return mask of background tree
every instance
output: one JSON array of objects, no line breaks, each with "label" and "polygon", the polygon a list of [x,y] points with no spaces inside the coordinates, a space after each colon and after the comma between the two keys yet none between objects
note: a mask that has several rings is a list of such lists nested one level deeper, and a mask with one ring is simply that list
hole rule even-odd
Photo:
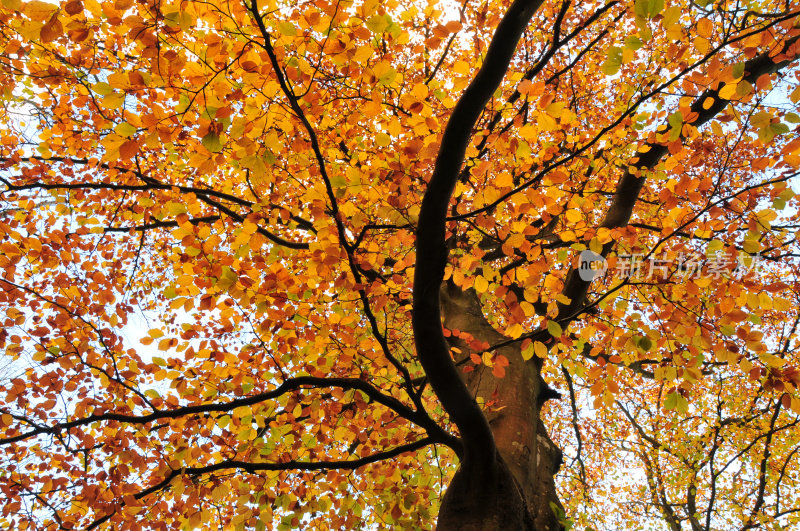
[{"label": "background tree", "polygon": [[[798,174],[798,7],[790,2],[570,2],[251,1],[213,2],[3,0],[0,9],[0,164],[2,346],[9,357],[0,416],[2,523],[11,528],[298,528],[412,527],[452,529],[554,529],[571,523],[599,528],[742,529],[794,524],[800,517],[796,328],[800,318],[796,199],[791,179]],[[578,259],[587,250],[607,258],[607,271],[592,279]]]}]

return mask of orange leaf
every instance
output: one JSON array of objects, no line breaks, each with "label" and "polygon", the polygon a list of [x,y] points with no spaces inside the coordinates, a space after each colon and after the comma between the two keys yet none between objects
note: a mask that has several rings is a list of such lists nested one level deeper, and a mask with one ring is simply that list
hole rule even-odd
[{"label": "orange leaf", "polygon": [[42,42],[48,43],[54,41],[63,34],[63,28],[58,18],[58,13],[56,13],[41,27],[40,36]]}]

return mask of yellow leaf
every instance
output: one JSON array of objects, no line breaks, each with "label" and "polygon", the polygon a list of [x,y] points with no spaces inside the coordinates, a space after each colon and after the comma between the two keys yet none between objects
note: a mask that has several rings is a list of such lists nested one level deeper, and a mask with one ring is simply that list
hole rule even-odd
[{"label": "yellow leaf", "polygon": [[479,293],[484,293],[488,289],[489,285],[488,281],[484,277],[479,275],[475,278],[474,285],[474,289]]},{"label": "yellow leaf", "polygon": [[548,349],[542,342],[536,341],[533,343],[535,354],[540,358],[546,358],[548,354]]},{"label": "yellow leaf", "polygon": [[338,426],[334,431],[334,439],[338,442],[342,442],[347,441],[350,437],[350,432],[347,428],[343,426]]},{"label": "yellow leaf", "polygon": [[528,140],[534,138],[537,134],[537,130],[533,125],[527,124],[529,125],[522,126],[519,131],[519,136],[524,139]]},{"label": "yellow leaf", "polygon": [[557,130],[559,128],[557,123],[555,119],[547,113],[537,112],[536,115],[536,122],[539,129],[546,132],[551,131]]},{"label": "yellow leaf", "polygon": [[224,484],[219,485],[212,490],[212,498],[215,503],[220,503],[228,494],[230,490],[228,486]]},{"label": "yellow leaf", "polygon": [[371,45],[364,45],[357,48],[356,52],[353,57],[354,61],[360,64],[367,62],[372,55],[374,50]]},{"label": "yellow leaf", "polygon": [[524,330],[523,326],[519,323],[515,323],[506,329],[506,334],[510,337],[514,339],[519,338],[523,334]]},{"label": "yellow leaf", "polygon": [[24,4],[23,12],[34,21],[44,21],[49,19],[53,12],[59,8],[56,4],[39,0],[34,0]]},{"label": "yellow leaf", "polygon": [[137,130],[134,126],[126,122],[123,122],[115,126],[114,131],[118,134],[126,138],[131,136],[135,134]]},{"label": "yellow leaf", "polygon": [[522,309],[526,317],[530,317],[536,314],[534,306],[530,303],[526,301],[522,301],[521,303],[520,301],[520,306]]},{"label": "yellow leaf", "polygon": [[503,172],[496,177],[494,182],[497,187],[509,187],[509,188],[514,186],[513,179],[512,175],[508,172]]},{"label": "yellow leaf", "polygon": [[186,206],[181,203],[172,201],[166,204],[168,213],[172,216],[176,216],[187,212]]},{"label": "yellow leaf", "polygon": [[568,222],[572,223],[576,223],[582,219],[582,216],[580,212],[574,209],[570,209],[566,211],[565,216]]},{"label": "yellow leaf", "polygon": [[374,15],[366,21],[366,26],[372,33],[379,34],[383,33],[389,25],[389,23],[384,15]]},{"label": "yellow leaf", "polygon": [[709,43],[708,39],[701,37],[696,37],[694,43],[694,48],[701,54],[705,54],[709,51],[710,47],[710,43]]},{"label": "yellow leaf", "polygon": [[121,92],[119,93],[112,93],[108,94],[103,97],[103,102],[104,106],[110,109],[117,109],[122,106],[125,100],[125,94]]},{"label": "yellow leaf", "polygon": [[768,366],[774,368],[780,368],[786,364],[786,360],[774,355],[765,353],[760,353],[759,358]]},{"label": "yellow leaf", "polygon": [[418,83],[413,86],[412,93],[419,101],[424,101],[428,97],[429,91],[428,87],[422,83]]},{"label": "yellow leaf", "polygon": [[736,94],[737,82],[731,82],[725,84],[719,92],[719,97],[728,100],[733,99]]}]

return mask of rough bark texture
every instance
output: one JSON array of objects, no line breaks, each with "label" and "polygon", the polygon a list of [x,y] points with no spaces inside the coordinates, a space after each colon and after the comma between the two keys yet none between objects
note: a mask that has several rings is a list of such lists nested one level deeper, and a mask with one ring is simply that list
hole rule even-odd
[{"label": "rough bark texture", "polygon": [[[510,361],[504,378],[497,379],[484,364],[472,372],[465,373],[465,380],[473,396],[482,398],[484,403],[493,402],[487,414],[503,469],[509,472],[523,500],[523,505],[518,505],[510,493],[500,492],[500,501],[506,508],[483,505],[478,509],[494,516],[521,511],[525,513],[517,518],[517,526],[484,527],[480,529],[525,529],[548,530],[561,529],[550,504],[561,506],[555,491],[554,476],[561,463],[561,452],[550,439],[540,419],[541,408],[547,396],[548,389],[540,374],[541,365],[534,360],[524,362],[518,343],[497,350]],[[457,287],[445,284],[441,292],[442,310],[445,328],[463,331],[480,341],[495,344],[507,339],[492,327],[483,315],[477,295],[471,290],[463,292]],[[442,519],[445,514],[464,512],[470,508],[461,507],[452,491],[458,488],[456,478],[444,499],[438,529],[465,529],[455,522],[451,526],[450,517]],[[504,478],[500,486],[506,490],[512,488]],[[455,345],[467,355],[465,345]]]},{"label": "rough bark texture", "polygon": [[462,469],[458,469],[443,498],[438,519],[437,531],[453,530],[467,531],[530,530],[546,529],[536,526],[527,508],[525,497],[514,475],[506,465],[500,456],[496,456],[496,475],[481,489],[482,497],[480,504],[468,501],[474,495]]}]

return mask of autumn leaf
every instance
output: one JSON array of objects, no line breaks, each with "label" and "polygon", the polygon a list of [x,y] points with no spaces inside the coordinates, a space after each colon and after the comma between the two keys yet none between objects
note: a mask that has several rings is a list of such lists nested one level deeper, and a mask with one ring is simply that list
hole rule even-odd
[{"label": "autumn leaf", "polygon": [[43,42],[48,43],[53,41],[60,37],[63,33],[63,27],[58,18],[58,13],[56,13],[41,27],[40,37]]},{"label": "autumn leaf", "polygon": [[216,153],[222,151],[223,145],[220,137],[217,133],[209,132],[202,138],[202,142],[203,146],[211,152]]}]

